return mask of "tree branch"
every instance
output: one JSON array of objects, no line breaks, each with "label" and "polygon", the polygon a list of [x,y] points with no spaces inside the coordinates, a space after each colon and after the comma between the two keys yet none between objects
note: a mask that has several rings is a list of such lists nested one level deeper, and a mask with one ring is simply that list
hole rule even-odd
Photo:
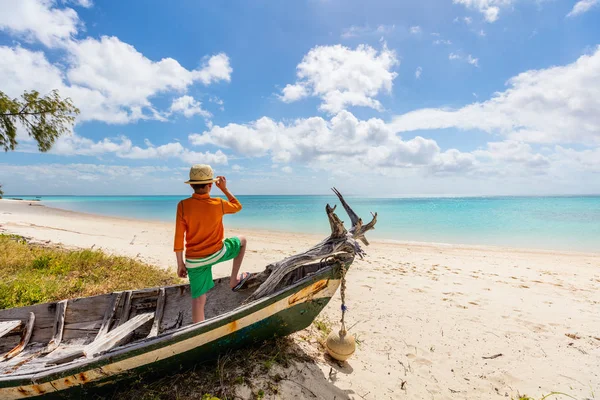
[{"label": "tree branch", "polygon": [[[29,115],[38,115],[50,113],[53,113],[57,111],[56,109],[51,109],[47,110],[44,110],[36,112],[23,112],[21,111],[17,113],[1,113],[0,115],[5,116],[10,116]],[[25,108],[23,109],[27,108],[28,104]]]}]

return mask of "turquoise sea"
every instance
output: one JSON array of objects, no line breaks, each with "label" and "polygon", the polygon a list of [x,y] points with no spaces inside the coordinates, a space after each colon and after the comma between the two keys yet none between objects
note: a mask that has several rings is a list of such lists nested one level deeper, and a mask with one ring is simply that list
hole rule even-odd
[{"label": "turquoise sea", "polygon": [[[373,198],[348,196],[347,200],[363,220],[370,220],[370,211],[378,212],[379,221],[375,229],[367,237],[388,240],[507,246],[533,248],[600,252],[600,196],[554,197],[478,197],[456,198]],[[225,220],[226,226],[319,234],[324,236],[328,234],[329,228],[324,209],[326,204],[338,204],[337,197],[333,196],[238,196],[244,207],[241,213],[227,216]],[[174,221],[176,205],[184,196],[40,196],[42,203],[49,206],[82,212],[142,219],[169,221]],[[338,215],[349,225],[349,219],[339,204]],[[37,196],[6,196],[33,200]]]}]

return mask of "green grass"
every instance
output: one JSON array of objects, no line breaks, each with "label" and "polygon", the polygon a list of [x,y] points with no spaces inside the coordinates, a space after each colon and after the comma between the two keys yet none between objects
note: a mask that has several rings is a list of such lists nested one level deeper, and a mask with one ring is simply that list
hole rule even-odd
[{"label": "green grass", "polygon": [[12,235],[0,235],[0,309],[16,307],[71,298],[90,296],[115,291],[167,285],[181,282],[174,273],[165,271],[130,258],[110,255],[98,250],[66,250],[56,247],[49,247],[29,244],[23,237]]}]

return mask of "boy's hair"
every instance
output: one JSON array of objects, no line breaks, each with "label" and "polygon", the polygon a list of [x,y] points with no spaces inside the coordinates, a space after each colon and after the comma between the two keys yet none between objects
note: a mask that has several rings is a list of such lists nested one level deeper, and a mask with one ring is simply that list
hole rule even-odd
[{"label": "boy's hair", "polygon": [[195,191],[198,190],[203,189],[209,184],[191,184],[191,186]]}]

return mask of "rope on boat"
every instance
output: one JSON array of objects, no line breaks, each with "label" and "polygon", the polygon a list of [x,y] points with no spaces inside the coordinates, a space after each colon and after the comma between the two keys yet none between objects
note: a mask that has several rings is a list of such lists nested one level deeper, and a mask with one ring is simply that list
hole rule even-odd
[{"label": "rope on boat", "polygon": [[340,321],[341,323],[341,331],[345,333],[346,332],[345,321],[345,314],[348,309],[345,303],[346,278],[345,278],[347,270],[347,269],[344,264],[340,264],[341,272],[341,283],[340,288],[341,302],[341,306],[342,316]]}]

